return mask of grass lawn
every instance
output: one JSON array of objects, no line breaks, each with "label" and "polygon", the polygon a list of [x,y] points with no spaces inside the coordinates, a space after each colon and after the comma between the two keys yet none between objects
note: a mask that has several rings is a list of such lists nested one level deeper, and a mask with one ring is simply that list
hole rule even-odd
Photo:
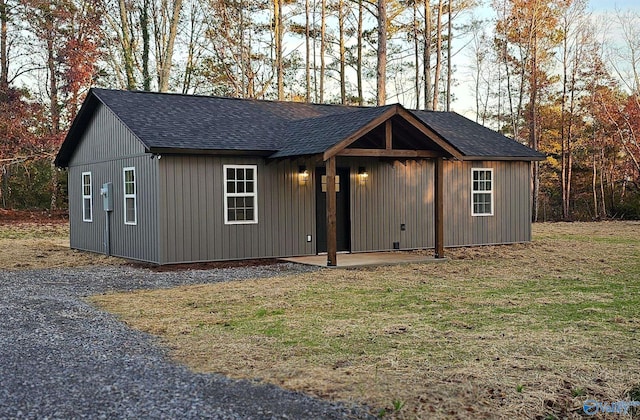
[{"label": "grass lawn", "polygon": [[535,224],[533,244],[449,250],[451,261],[353,270],[327,269],[305,275],[121,294],[94,296],[92,302],[120,316],[127,324],[160,337],[170,347],[175,358],[198,372],[219,372],[233,377],[256,379],[330,399],[367,404],[373,413],[406,418],[582,418],[585,399],[607,402],[640,400],[640,222],[607,222],[601,223]]},{"label": "grass lawn", "polygon": [[61,220],[43,221],[42,219],[26,222],[5,221],[0,217],[0,270],[13,270],[74,267],[94,265],[110,265],[123,264],[124,260],[97,254],[76,251],[69,248],[69,226],[67,222]]}]

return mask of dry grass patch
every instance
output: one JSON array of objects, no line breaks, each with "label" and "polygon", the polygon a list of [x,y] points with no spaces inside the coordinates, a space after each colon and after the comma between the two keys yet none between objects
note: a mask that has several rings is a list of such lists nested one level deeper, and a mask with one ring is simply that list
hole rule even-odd
[{"label": "dry grass patch", "polygon": [[36,222],[15,222],[4,224],[0,223],[0,269],[9,270],[55,268],[87,266],[92,265],[110,265],[121,264],[125,261],[101,255],[71,250],[69,246],[69,228],[68,223],[57,221],[48,223]]},{"label": "dry grass patch", "polygon": [[640,222],[535,224],[533,244],[450,250],[450,262],[350,270],[325,270],[305,275],[93,297],[94,302],[122,317],[129,325],[162,337],[177,359],[199,372],[218,372],[238,378],[256,378],[324,398],[368,404],[376,414],[382,412],[401,418],[582,418],[582,405],[587,398],[603,401],[629,400],[627,393],[640,382]]}]

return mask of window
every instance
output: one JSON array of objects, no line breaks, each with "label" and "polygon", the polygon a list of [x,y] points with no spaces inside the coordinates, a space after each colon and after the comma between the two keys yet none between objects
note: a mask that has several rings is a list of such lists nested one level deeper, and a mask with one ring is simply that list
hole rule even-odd
[{"label": "window", "polygon": [[258,222],[257,213],[257,186],[256,179],[257,165],[223,165],[224,177],[224,200],[225,224],[249,224]]},{"label": "window", "polygon": [[136,225],[137,223],[136,211],[137,207],[135,173],[135,167],[123,168],[124,203],[124,223],[128,225]]},{"label": "window", "polygon": [[82,200],[83,222],[92,222],[92,187],[91,172],[82,172]]},{"label": "window", "polygon": [[475,167],[472,171],[472,216],[493,216],[493,169],[477,169]]}]

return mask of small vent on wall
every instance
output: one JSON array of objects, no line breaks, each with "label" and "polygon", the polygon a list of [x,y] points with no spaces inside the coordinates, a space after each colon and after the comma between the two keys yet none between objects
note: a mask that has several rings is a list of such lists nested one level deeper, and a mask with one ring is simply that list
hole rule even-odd
[{"label": "small vent on wall", "polygon": [[400,243],[398,242],[393,242],[393,249],[397,250],[400,249]]}]

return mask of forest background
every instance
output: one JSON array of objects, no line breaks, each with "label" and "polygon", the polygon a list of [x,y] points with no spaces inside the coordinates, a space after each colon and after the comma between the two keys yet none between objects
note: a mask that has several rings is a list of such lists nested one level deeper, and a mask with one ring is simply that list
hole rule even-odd
[{"label": "forest background", "polygon": [[89,88],[96,87],[294,101],[367,105],[401,102],[406,108],[456,111],[546,154],[548,159],[533,165],[533,220],[591,220],[605,218],[640,218],[640,13],[636,7],[595,12],[587,0],[289,0],[0,0],[0,209],[66,209],[66,173],[53,167],[53,159]]}]

